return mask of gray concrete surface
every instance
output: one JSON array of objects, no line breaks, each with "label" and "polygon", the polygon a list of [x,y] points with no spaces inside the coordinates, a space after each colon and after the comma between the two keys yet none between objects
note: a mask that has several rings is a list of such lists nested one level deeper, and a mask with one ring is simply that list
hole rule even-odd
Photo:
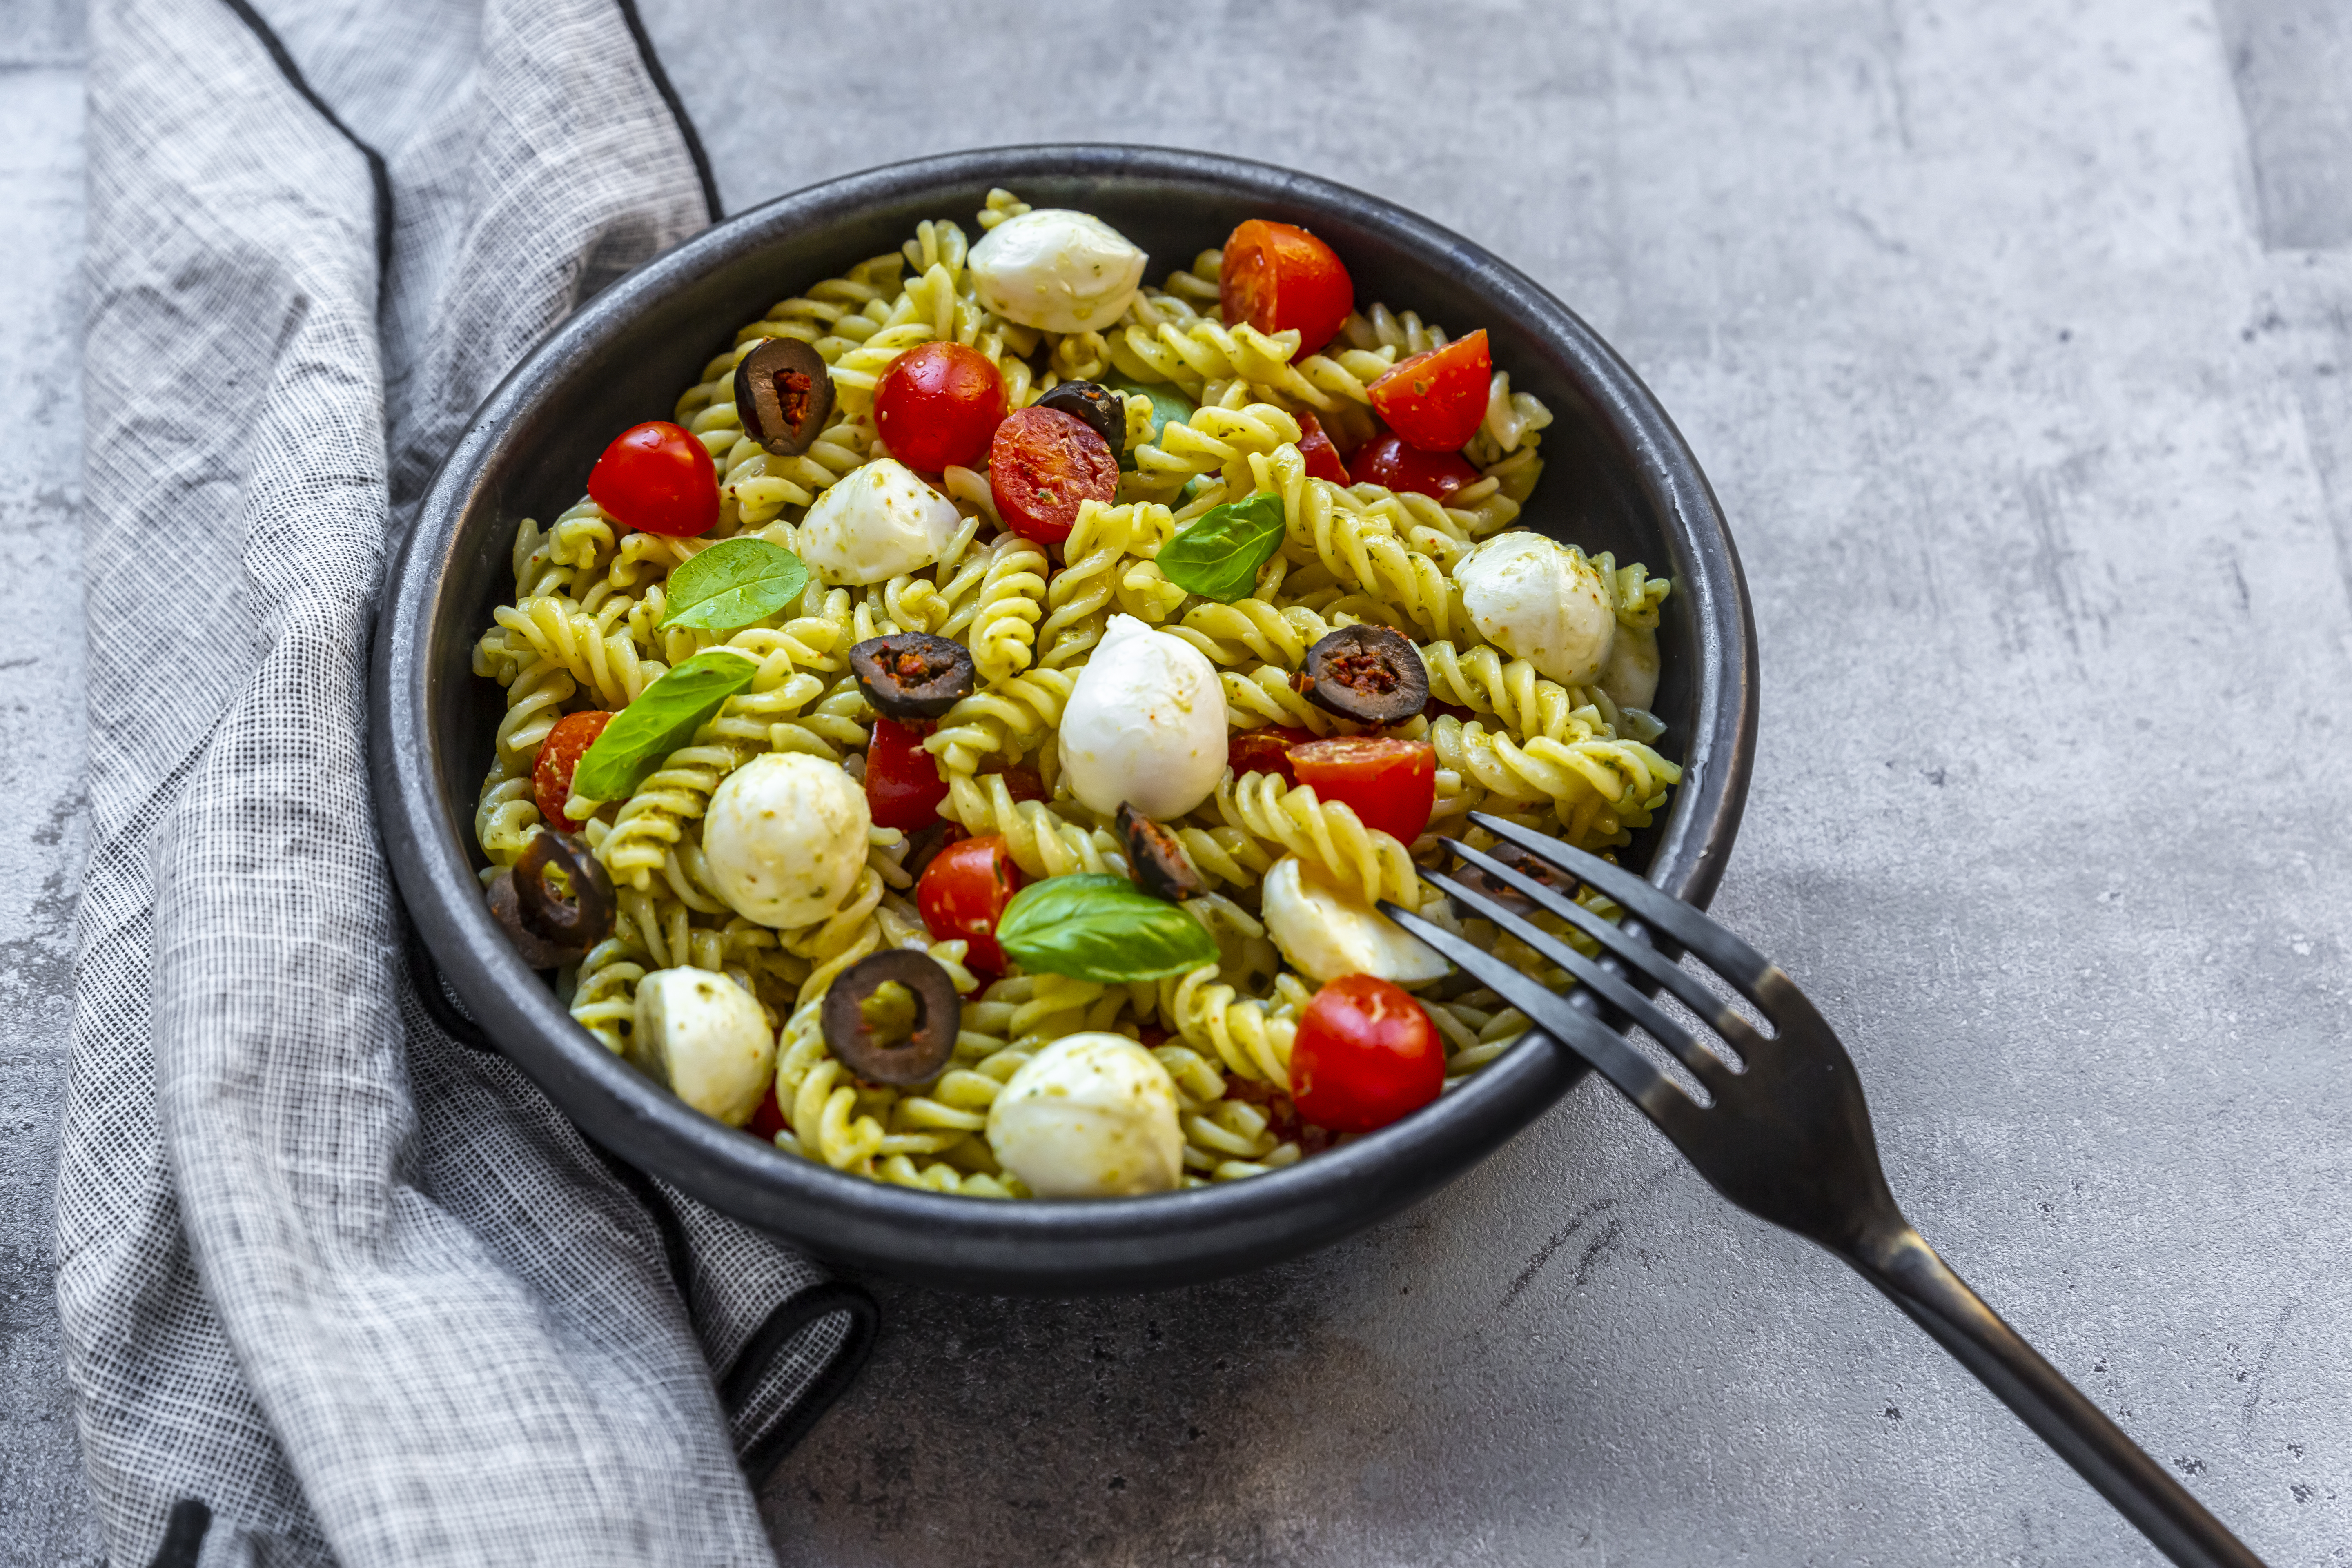
[{"label": "gray concrete surface", "polygon": [[[1736,522],[1764,649],[1763,739],[1748,821],[1717,910],[1787,965],[1842,1025],[1866,1077],[1895,1187],[1958,1268],[2275,1565],[2352,1563],[2352,1110],[2347,1097],[2352,781],[2352,18],[2315,0],[1558,5],[826,7],[660,0],[646,10],[735,206],[836,172],[947,147],[1075,135],[1197,145],[1291,163],[1412,205],[1522,264],[1608,333],[1676,415]],[[1590,1084],[1475,1173],[1360,1241],[1268,1274],[1147,1299],[1062,1304],[962,1300],[882,1285],[892,1326],[867,1379],[786,1464],[764,1500],[786,1563],[2139,1564],[2155,1556],[1944,1355],[1827,1258],[1724,1208],[1625,1108]],[[0,764],[16,826],[0,839],[0,1559],[23,1564],[90,1560],[45,1276],[79,792],[72,348],[77,34],[69,12],[4,0],[35,25],[0,50],[0,519],[21,612],[0,619]]]}]

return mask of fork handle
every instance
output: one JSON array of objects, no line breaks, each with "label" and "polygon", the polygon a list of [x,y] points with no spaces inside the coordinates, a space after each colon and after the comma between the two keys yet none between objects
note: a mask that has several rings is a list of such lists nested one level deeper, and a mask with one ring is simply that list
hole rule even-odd
[{"label": "fork handle", "polygon": [[1852,1247],[1834,1249],[1973,1373],[2176,1564],[2185,1568],[2263,1568],[2262,1561],[1973,1292],[1910,1225],[1903,1224]]}]

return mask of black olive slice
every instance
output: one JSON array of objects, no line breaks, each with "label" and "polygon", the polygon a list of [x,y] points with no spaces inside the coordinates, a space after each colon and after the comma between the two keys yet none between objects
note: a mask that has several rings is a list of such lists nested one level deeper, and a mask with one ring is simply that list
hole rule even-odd
[{"label": "black olive slice", "polygon": [[545,829],[533,837],[513,868],[512,878],[520,927],[553,945],[584,951],[612,932],[615,910],[615,894],[604,869],[582,839]]},{"label": "black olive slice", "polygon": [[1309,648],[1304,668],[1295,679],[1296,689],[1326,710],[1360,722],[1382,725],[1399,723],[1421,713],[1429,698],[1428,673],[1415,647],[1401,634],[1381,626],[1357,625],[1330,633]]},{"label": "black olive slice", "polygon": [[823,429],[834,407],[835,393],[827,366],[814,348],[796,338],[766,338],[740,360],[734,374],[734,401],[743,431],[771,454],[790,457],[807,451]]},{"label": "black olive slice", "polygon": [[908,949],[884,949],[852,965],[835,978],[821,1005],[821,1026],[831,1053],[854,1075],[870,1082],[899,1086],[924,1084],[938,1077],[952,1058],[961,1025],[961,1001],[946,969],[927,954]]},{"label": "black olive slice", "polygon": [[[1580,888],[1576,877],[1513,844],[1502,843],[1484,850],[1486,855],[1566,899],[1573,899]],[[1464,862],[1455,868],[1454,875],[1466,885],[1515,911],[1526,916],[1538,911],[1537,904],[1529,897],[1483,868]],[[1457,913],[1474,919],[1476,913],[1454,900]]]},{"label": "black olive slice", "polygon": [[1122,802],[1115,820],[1125,843],[1133,879],[1145,892],[1170,901],[1181,901],[1207,891],[1207,886],[1175,833]]},{"label": "black olive slice", "polygon": [[1115,458],[1126,450],[1127,419],[1123,397],[1095,382],[1069,381],[1059,384],[1037,398],[1034,405],[1055,409],[1080,419],[1103,437]]},{"label": "black olive slice", "polygon": [[894,720],[937,719],[974,690],[975,670],[970,651],[951,638],[919,632],[898,632],[856,644],[850,652],[850,666],[861,690],[877,711]]},{"label": "black olive slice", "polygon": [[588,949],[551,942],[528,928],[521,921],[513,873],[510,869],[501,869],[486,891],[489,910],[528,967],[537,970],[557,969],[582,960]]}]

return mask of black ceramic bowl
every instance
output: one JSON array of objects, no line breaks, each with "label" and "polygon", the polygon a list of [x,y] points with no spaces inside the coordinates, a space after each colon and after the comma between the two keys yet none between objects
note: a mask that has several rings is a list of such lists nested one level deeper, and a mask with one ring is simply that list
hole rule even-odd
[{"label": "black ceramic bowl", "polygon": [[1156,278],[1253,216],[1299,222],[1331,243],[1352,271],[1360,300],[1381,300],[1459,331],[1488,329],[1496,363],[1557,415],[1542,440],[1548,468],[1523,521],[1673,576],[1661,629],[1663,749],[1687,770],[1668,813],[1632,850],[1662,889],[1703,904],[1720,879],[1742,808],[1754,742],[1753,626],[1736,553],[1716,500],[1684,441],[1646,388],[1588,326],[1527,277],[1462,238],[1375,197],[1280,169],[1200,153],[1071,144],[949,154],[828,182],[728,220],[615,282],[551,334],[488,399],[444,464],[386,583],[372,674],[373,774],[384,842],[413,920],[453,988],[492,1037],[594,1141],[722,1210],[834,1258],[942,1287],[1053,1294],[1161,1287],[1234,1273],[1323,1246],[1395,1212],[1459,1174],[1548,1108],[1581,1074],[1581,1063],[1546,1037],[1532,1036],[1451,1095],[1400,1124],[1278,1173],[1220,1186],[1129,1201],[996,1203],[917,1192],[843,1175],[702,1117],[635,1073],[578,1027],[490,921],[479,890],[471,819],[503,701],[496,684],[470,674],[470,647],[510,588],[509,546],[519,519],[551,517],[581,495],[588,468],[614,433],[668,410],[705,362],[772,302],[899,244],[921,218],[951,217],[968,227],[992,185],[1007,185],[1031,203],[1097,213],[1150,252]]}]

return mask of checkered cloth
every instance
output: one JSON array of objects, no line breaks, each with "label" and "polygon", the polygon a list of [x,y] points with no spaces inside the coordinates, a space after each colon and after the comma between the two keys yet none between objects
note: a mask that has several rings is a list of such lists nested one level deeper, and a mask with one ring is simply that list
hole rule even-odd
[{"label": "checkered cloth", "polygon": [[803,1258],[601,1156],[502,1058],[459,1045],[430,1022],[401,964],[401,921],[374,830],[365,771],[364,667],[382,565],[436,463],[482,396],[538,338],[603,282],[709,222],[708,179],[630,14],[611,0],[421,0],[394,6],[233,0],[97,0],[89,74],[86,496],[92,845],[80,914],[75,1054],[59,1187],[59,1299],[89,1477],[113,1563],[474,1564],[772,1562],[745,1472],[762,1470],[854,1371],[872,1322],[870,1303]]}]

